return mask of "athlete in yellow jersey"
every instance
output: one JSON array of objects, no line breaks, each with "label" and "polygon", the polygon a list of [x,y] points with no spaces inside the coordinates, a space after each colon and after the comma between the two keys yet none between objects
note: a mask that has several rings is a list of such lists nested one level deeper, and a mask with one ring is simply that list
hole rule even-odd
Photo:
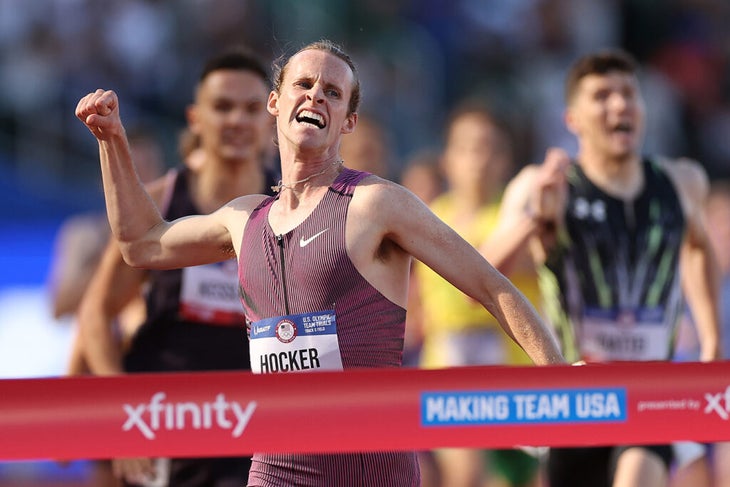
[{"label": "athlete in yellow jersey", "polygon": [[[523,365],[532,363],[521,348],[502,333],[495,318],[476,302],[456,289],[426,266],[419,264],[416,269],[423,315],[423,337],[421,367],[436,368],[469,365],[496,364]],[[478,248],[495,225],[499,204],[499,195],[487,204],[475,209],[468,221],[458,222],[466,216],[459,208],[458,197],[449,191],[432,202],[431,208],[437,216],[455,228],[469,243]],[[535,273],[530,268],[509,277],[534,305],[538,305],[539,293]]]},{"label": "athlete in yellow jersey", "polygon": [[[448,190],[429,204],[432,211],[460,234],[465,240],[478,249],[487,238],[497,222],[502,191],[512,171],[512,154],[507,134],[490,112],[479,106],[466,105],[455,110],[448,123],[442,162]],[[524,365],[532,363],[522,349],[502,333],[496,319],[474,300],[456,289],[425,265],[416,263],[414,284],[417,288],[422,342],[420,366],[427,368],[438,368],[475,365]],[[489,452],[489,462],[481,450],[448,448],[433,452],[443,485],[484,485],[488,477],[497,474],[507,478],[507,485],[527,485],[537,470],[537,460],[519,451]],[[524,267],[516,261],[510,279],[537,308],[539,294],[535,269],[529,255],[525,252]],[[503,462],[506,454],[523,463],[513,468]]]}]

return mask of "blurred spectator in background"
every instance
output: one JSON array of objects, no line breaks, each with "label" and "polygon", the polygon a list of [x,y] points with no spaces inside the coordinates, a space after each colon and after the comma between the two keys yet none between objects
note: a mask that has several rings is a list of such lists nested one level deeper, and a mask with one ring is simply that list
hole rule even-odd
[{"label": "blurred spectator in background", "polygon": [[[245,321],[238,293],[238,280],[235,261],[174,270],[150,271],[130,267],[123,260],[115,240],[111,240],[83,300],[79,316],[83,344],[92,372],[98,375],[116,374],[124,372],[161,372],[223,370],[250,370]],[[187,109],[189,131],[182,134],[181,147],[185,163],[149,185],[150,192],[165,217],[172,219],[188,215],[209,213],[238,196],[270,192],[277,179],[265,171],[264,157],[270,154],[273,137],[273,120],[265,108],[270,87],[267,70],[258,58],[247,49],[235,49],[211,58],[205,65],[195,90],[194,102]],[[193,487],[223,487],[245,485],[251,458],[226,458],[172,459],[167,473],[169,485]],[[128,350],[122,349],[114,338],[113,323],[117,314],[146,287],[146,319],[134,335]],[[118,459],[114,461],[116,472],[132,485],[166,463],[148,459]]]},{"label": "blurred spectator in background", "polygon": [[[476,102],[466,101],[454,109],[447,121],[441,167],[447,183],[445,192],[433,199],[429,205],[434,213],[459,233],[464,239],[477,248],[486,240],[496,222],[503,188],[515,170],[510,138],[506,129],[490,110]],[[523,350],[503,334],[496,319],[473,300],[448,284],[442,277],[416,261],[413,286],[419,295],[411,305],[420,304],[419,315],[422,327],[421,367],[436,368],[479,365],[526,365],[531,363]],[[433,452],[443,486],[473,487],[489,485],[488,479],[497,479],[511,486],[533,485],[538,471],[538,460],[521,451],[505,452],[460,448],[444,448]],[[534,266],[527,259],[527,273],[515,273],[510,280],[536,305],[540,303]],[[512,463],[512,453],[516,457],[530,457],[527,463]]]},{"label": "blurred spectator in background", "polygon": [[401,184],[410,190],[420,198],[424,203],[429,204],[444,191],[446,186],[445,179],[441,170],[440,157],[437,151],[433,150],[423,150],[415,153],[408,159],[400,175],[400,180]]},{"label": "blurred spectator in background", "polygon": [[[715,182],[712,186],[706,208],[709,235],[716,253],[721,273],[720,301],[721,307],[721,318],[722,360],[730,360],[730,178]],[[721,442],[710,445],[713,485],[717,487],[730,485],[730,442]]]},{"label": "blurred spectator in background", "polygon": [[[186,1],[108,0],[102,5],[92,0],[39,0],[18,5],[0,1],[0,163],[18,170],[13,175],[23,182],[39,174],[33,169],[43,167],[51,182],[60,187],[85,184],[87,189],[96,187],[94,160],[89,157],[96,149],[79,128],[65,125],[67,109],[75,104],[75,94],[88,89],[88,79],[113,88],[129,101],[125,115],[130,119],[153,119],[166,143],[178,134],[180,107],[185,104],[194,67],[223,43],[246,42],[272,58],[292,42],[307,42],[310,31],[340,40],[358,54],[368,91],[364,93],[365,106],[378,107],[377,117],[392,137],[395,164],[436,137],[440,118],[453,99],[473,95],[486,95],[514,130],[521,143],[514,148],[520,161],[536,159],[548,143],[571,149],[574,142],[560,122],[562,108],[556,100],[561,90],[564,63],[582,52],[609,45],[622,46],[634,53],[653,75],[646,96],[659,96],[670,103],[653,105],[657,115],[649,118],[647,142],[670,154],[681,153],[707,163],[711,174],[730,174],[727,155],[730,149],[722,136],[730,118],[729,68],[721,47],[730,42],[730,33],[724,28],[730,18],[730,4],[724,0],[646,2],[601,0],[495,0],[487,4],[472,0],[444,2],[320,1],[313,2],[246,0]],[[43,119],[34,115],[43,107]],[[41,134],[45,144],[34,143]],[[588,27],[582,19],[594,19]],[[396,175],[402,168],[390,168]]]},{"label": "blurred spectator in background", "polygon": [[[51,298],[53,317],[58,320],[75,317],[84,292],[99,261],[110,235],[108,222],[105,213],[86,213],[69,217],[60,227],[54,245],[54,252],[47,285]],[[165,168],[162,148],[154,133],[144,126],[137,126],[129,130],[130,147],[138,173],[144,182],[149,182],[161,175]],[[72,375],[88,372],[88,368],[75,339],[74,351],[71,356],[68,373]],[[121,318],[121,322],[131,326],[141,323],[145,315],[138,302],[136,306],[130,302],[130,306]]]},{"label": "blurred spectator in background", "polygon": [[[430,205],[435,198],[442,194],[446,187],[445,179],[442,173],[439,154],[435,151],[425,150],[413,155],[409,160],[400,177],[400,183],[421,199],[426,205]],[[411,266],[411,283],[409,287],[408,306],[408,312],[406,318],[406,333],[403,365],[408,366],[419,366],[423,340],[424,309],[420,302],[420,295],[415,274],[416,265],[414,261]]]},{"label": "blurred spectator in background", "polygon": [[[441,169],[439,152],[428,150],[422,150],[411,156],[407,162],[403,171],[400,176],[400,183],[415,194],[428,206],[445,188],[445,182]],[[419,367],[423,336],[423,309],[420,302],[420,296],[415,281],[414,272],[415,266],[412,262],[410,271],[411,281],[408,290],[408,299],[403,360],[403,366],[410,367]],[[439,472],[433,456],[431,452],[418,452],[422,478],[421,487],[438,487],[440,483]]]},{"label": "blurred spectator in background", "polygon": [[[716,181],[712,183],[709,196],[705,210],[709,235],[716,254],[721,273],[721,309],[722,323],[721,327],[722,339],[722,358],[730,361],[730,179]],[[730,463],[726,464],[730,469]]]},{"label": "blurred spectator in background", "polygon": [[[48,283],[53,317],[63,322],[72,321],[71,326],[77,327],[76,318],[83,295],[100,260],[110,235],[110,229],[104,212],[75,215],[68,218],[60,227],[54,245],[54,251]],[[137,126],[129,131],[130,148],[140,178],[146,183],[162,175],[164,168],[164,158],[160,142],[147,127]],[[115,321],[117,329],[116,338],[123,347],[131,335],[144,320],[145,312],[143,297],[141,293],[129,299],[125,307],[119,311]],[[90,369],[77,328],[73,338],[66,373],[71,376],[87,374]],[[94,487],[119,486],[119,481],[113,477],[110,462],[93,460],[90,464],[90,482]]]},{"label": "blurred spectator in background", "polygon": [[[440,156],[437,151],[427,150],[418,152],[410,157],[400,177],[400,183],[412,192],[427,205],[428,205],[445,190],[445,179],[441,171]],[[404,366],[419,366],[423,337],[423,309],[420,303],[420,295],[414,274],[415,265],[411,264],[411,283],[409,287],[404,356],[403,362]]]},{"label": "blurred spectator in background", "polygon": [[178,152],[182,160],[184,165],[193,171],[196,171],[202,167],[205,159],[205,151],[201,146],[200,137],[193,133],[189,126],[180,131],[178,138]]},{"label": "blurred spectator in background", "polygon": [[[709,236],[716,254],[721,274],[720,298],[722,353],[723,360],[730,360],[730,180],[725,179],[712,182],[705,210]],[[694,461],[682,465],[673,473],[672,487],[717,487],[730,485],[730,442],[721,442],[705,446],[705,455],[691,457]],[[689,309],[680,327],[676,347],[676,361],[697,361],[700,357],[700,342]]]},{"label": "blurred spectator in background", "polygon": [[382,125],[374,116],[359,113],[357,130],[343,136],[340,148],[340,153],[346,167],[371,173],[387,179],[392,179],[392,155],[390,143]]}]

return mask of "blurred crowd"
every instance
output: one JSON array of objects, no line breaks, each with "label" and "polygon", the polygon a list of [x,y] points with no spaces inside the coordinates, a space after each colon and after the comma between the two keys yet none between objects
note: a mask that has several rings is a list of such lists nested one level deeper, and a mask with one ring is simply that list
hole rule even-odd
[{"label": "blurred crowd", "polygon": [[490,103],[518,140],[516,159],[522,164],[538,160],[549,142],[561,141],[569,151],[574,143],[561,124],[563,71],[568,62],[579,54],[607,45],[623,46],[641,61],[650,111],[646,150],[658,150],[670,156],[683,154],[700,160],[713,177],[730,175],[730,143],[724,135],[730,122],[730,33],[722,27],[730,20],[730,4],[723,0],[376,0],[365,1],[313,0],[302,2],[291,0],[109,0],[102,2],[91,0],[0,0],[0,172],[2,179],[34,193],[57,195],[61,206],[91,204],[98,195],[96,148],[72,115],[78,96],[97,86],[115,89],[127,102],[124,115],[129,124],[142,123],[162,141],[171,159],[197,67],[211,52],[226,45],[246,43],[272,59],[305,42],[326,36],[344,45],[359,64],[364,88],[363,112],[369,112],[383,125],[393,146],[390,174],[396,177],[411,154],[433,146],[443,129],[444,115],[459,99],[476,96]]}]

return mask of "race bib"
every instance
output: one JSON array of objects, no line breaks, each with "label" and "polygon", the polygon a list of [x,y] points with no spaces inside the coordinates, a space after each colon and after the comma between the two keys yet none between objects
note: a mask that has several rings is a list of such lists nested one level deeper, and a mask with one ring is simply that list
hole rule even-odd
[{"label": "race bib", "polygon": [[237,268],[235,260],[231,260],[218,263],[182,268],[182,276],[179,311],[181,318],[186,320],[216,325],[243,325],[245,321],[242,305],[240,301]]},{"label": "race bib", "polygon": [[339,371],[343,370],[337,334],[336,319],[333,311],[308,313],[269,318],[252,323],[250,330],[250,346],[251,370],[255,373],[299,372],[318,371]]},{"label": "race bib", "polygon": [[586,311],[582,322],[581,345],[581,354],[584,359],[592,361],[637,361],[666,360],[672,339],[670,327],[663,321],[663,312],[659,309],[641,309],[636,311],[590,310]]}]

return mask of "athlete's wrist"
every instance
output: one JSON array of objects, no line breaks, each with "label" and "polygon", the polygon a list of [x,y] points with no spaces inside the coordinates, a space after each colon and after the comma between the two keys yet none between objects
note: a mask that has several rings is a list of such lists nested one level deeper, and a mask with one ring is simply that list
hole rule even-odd
[{"label": "athlete's wrist", "polygon": [[524,216],[526,221],[529,222],[531,231],[537,233],[541,233],[549,231],[554,231],[556,227],[556,224],[554,220],[546,217],[538,212],[530,205],[526,205],[523,211]]}]

